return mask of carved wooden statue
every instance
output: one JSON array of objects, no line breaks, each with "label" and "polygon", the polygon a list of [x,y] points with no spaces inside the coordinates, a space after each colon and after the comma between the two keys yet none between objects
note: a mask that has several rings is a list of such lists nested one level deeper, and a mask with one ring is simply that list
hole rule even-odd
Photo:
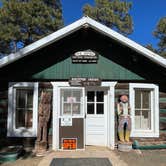
[{"label": "carved wooden statue", "polygon": [[128,100],[128,96],[127,95],[123,95],[120,97],[120,101],[117,106],[118,116],[119,117],[118,132],[119,138],[121,142],[129,142],[130,133],[131,129],[131,123],[130,112],[130,108]]},{"label": "carved wooden statue", "polygon": [[41,98],[39,106],[38,117],[38,130],[37,134],[36,149],[35,147],[36,151],[37,152],[46,151],[47,147],[47,130],[48,122],[50,118],[51,106],[51,93],[49,92],[42,92],[41,94]]}]

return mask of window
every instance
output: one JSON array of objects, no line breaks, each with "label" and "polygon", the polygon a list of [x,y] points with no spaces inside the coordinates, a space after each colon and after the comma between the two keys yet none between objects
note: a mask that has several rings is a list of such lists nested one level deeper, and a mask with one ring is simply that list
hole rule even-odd
[{"label": "window", "polygon": [[130,103],[131,107],[132,125],[132,129],[131,136],[136,137],[158,137],[159,135],[159,109],[158,98],[159,100],[158,91],[158,86],[157,86],[153,84],[130,84]]},{"label": "window", "polygon": [[37,126],[37,115],[38,109],[37,111],[38,99],[38,84],[36,83],[27,83],[24,82],[20,83],[10,83],[9,88],[9,103],[8,110],[9,114],[8,119],[8,136],[10,136],[15,137],[13,136],[20,137],[31,137],[36,136]]},{"label": "window", "polygon": [[97,114],[99,115],[104,114],[104,91],[87,91],[87,114]]},{"label": "window", "polygon": [[33,111],[33,88],[29,89],[23,89],[15,88],[16,94],[16,100],[15,117],[15,126],[16,128],[23,127],[28,128],[32,128]]},{"label": "window", "polygon": [[83,96],[82,89],[61,89],[61,116],[83,116]]}]

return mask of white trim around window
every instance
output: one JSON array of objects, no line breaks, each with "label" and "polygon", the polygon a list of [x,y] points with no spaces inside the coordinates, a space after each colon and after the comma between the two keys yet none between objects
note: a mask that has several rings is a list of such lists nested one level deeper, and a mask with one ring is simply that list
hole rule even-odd
[{"label": "white trim around window", "polygon": [[[153,84],[134,83],[133,83],[130,83],[129,86],[130,99],[131,115],[132,124],[131,137],[159,137],[159,89],[157,85]],[[143,90],[148,90],[150,91],[150,95],[151,111],[150,122],[151,120],[151,128],[149,129],[136,129],[135,124],[135,90],[138,90],[136,89]]]},{"label": "white trim around window", "polygon": [[[14,83],[16,82],[11,82],[10,84],[9,82],[8,95],[8,120],[7,129],[8,127],[7,136],[10,137],[36,137],[37,135],[37,128],[38,110],[38,83],[26,82],[20,82]],[[22,127],[16,128],[15,118],[16,106],[16,91],[17,87],[19,89],[26,89],[31,88],[33,91],[33,102],[32,117],[33,115],[32,122],[32,128],[28,128]]]}]

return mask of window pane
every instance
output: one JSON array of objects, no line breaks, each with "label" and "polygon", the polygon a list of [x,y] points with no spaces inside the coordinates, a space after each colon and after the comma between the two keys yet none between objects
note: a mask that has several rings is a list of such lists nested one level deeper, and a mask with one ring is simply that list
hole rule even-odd
[{"label": "window pane", "polygon": [[94,103],[87,103],[87,114],[94,114]]},{"label": "window pane", "polygon": [[97,98],[97,102],[103,102],[104,100],[104,92],[102,91],[98,91],[96,92]]},{"label": "window pane", "polygon": [[104,104],[99,104],[98,102],[97,107],[97,114],[104,114]]},{"label": "window pane", "polygon": [[64,103],[63,114],[66,115],[71,115],[71,104],[69,103]]},{"label": "window pane", "polygon": [[142,100],[143,104],[143,108],[147,108],[146,109],[150,108],[150,91],[144,91],[142,92],[143,98],[143,102]]},{"label": "window pane", "polygon": [[28,90],[27,93],[27,106],[25,107],[29,108],[33,108],[33,90]]},{"label": "window pane", "polygon": [[141,129],[141,111],[139,110],[135,110],[135,129]]},{"label": "window pane", "polygon": [[66,90],[62,90],[63,93],[60,93],[63,95],[65,103],[66,101],[67,103],[67,98],[70,97],[72,97],[71,92],[72,91]]},{"label": "window pane", "polygon": [[73,97],[77,98],[76,99],[76,102],[80,102],[82,94],[80,90],[74,90],[73,93]]},{"label": "window pane", "polygon": [[146,110],[142,111],[142,129],[150,129],[151,128],[150,121],[150,111]]},{"label": "window pane", "polygon": [[94,102],[95,92],[93,91],[88,91],[87,94],[87,101],[90,102]]},{"label": "window pane", "polygon": [[141,108],[141,91],[139,90],[135,90],[135,108]]},{"label": "window pane", "polygon": [[25,100],[26,95],[26,91],[21,89],[16,89],[16,107],[19,108],[25,108],[25,106],[26,104],[25,105],[26,99]]},{"label": "window pane", "polygon": [[33,111],[31,110],[27,110],[25,114],[25,127],[27,128],[31,128],[32,126],[33,118],[32,120],[33,116]]},{"label": "window pane", "polygon": [[80,103],[75,104],[77,103],[74,104],[72,105],[72,109],[73,115],[81,115]]},{"label": "window pane", "polygon": [[16,124],[15,122],[16,128],[22,127],[25,127],[25,110],[23,109],[16,109],[15,116],[16,119],[15,120]]}]

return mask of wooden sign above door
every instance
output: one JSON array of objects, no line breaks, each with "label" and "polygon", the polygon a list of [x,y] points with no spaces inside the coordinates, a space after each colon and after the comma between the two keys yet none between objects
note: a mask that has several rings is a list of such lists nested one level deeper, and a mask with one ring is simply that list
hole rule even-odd
[{"label": "wooden sign above door", "polygon": [[71,57],[72,59],[72,63],[97,63],[98,59],[98,54],[95,52],[89,49],[87,50],[79,51],[74,53]]},{"label": "wooden sign above door", "polygon": [[69,81],[70,86],[101,86],[101,79],[97,78],[88,78],[74,77],[76,78],[71,78]]}]

